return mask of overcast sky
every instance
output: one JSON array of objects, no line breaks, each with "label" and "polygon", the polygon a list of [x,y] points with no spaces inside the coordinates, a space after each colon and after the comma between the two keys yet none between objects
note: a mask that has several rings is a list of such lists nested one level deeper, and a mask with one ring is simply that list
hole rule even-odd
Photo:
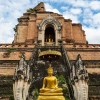
[{"label": "overcast sky", "polygon": [[18,22],[17,23],[17,18],[21,17],[24,12],[26,12],[27,9],[32,8],[37,5],[40,1],[44,2],[46,10],[49,11],[51,11],[62,14],[66,19],[71,19],[72,21],[72,23],[81,23],[83,27],[83,30],[85,30],[86,37],[87,41],[91,44],[100,44],[100,0],[0,0],[0,43],[11,43],[13,41],[14,37],[14,33],[13,29]]}]

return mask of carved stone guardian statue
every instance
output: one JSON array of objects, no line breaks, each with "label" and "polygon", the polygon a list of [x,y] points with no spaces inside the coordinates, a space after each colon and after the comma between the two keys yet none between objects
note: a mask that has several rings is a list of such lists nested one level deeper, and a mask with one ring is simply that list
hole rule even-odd
[{"label": "carved stone guardian statue", "polygon": [[29,74],[30,68],[28,64],[27,66],[27,61],[26,63],[25,58],[23,54],[20,59],[19,63],[16,69],[15,68],[14,78],[13,76],[14,83],[13,81],[13,86],[14,100],[26,100],[28,96],[28,90],[30,85]]},{"label": "carved stone guardian statue", "polygon": [[75,99],[78,100],[88,100],[88,77],[89,79],[87,71],[84,64],[83,63],[83,62],[80,55],[78,55],[77,59],[74,65],[72,66],[71,71],[71,78],[73,86],[74,94]]}]

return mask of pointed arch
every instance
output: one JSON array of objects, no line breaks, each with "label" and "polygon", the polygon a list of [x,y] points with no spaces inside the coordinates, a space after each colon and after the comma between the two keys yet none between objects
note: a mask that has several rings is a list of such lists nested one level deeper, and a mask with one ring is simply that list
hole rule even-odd
[{"label": "pointed arch", "polygon": [[45,40],[43,41],[48,42],[53,42],[51,43],[55,42],[55,31],[53,26],[49,24],[48,24],[45,29],[44,38]]},{"label": "pointed arch", "polygon": [[[38,36],[38,40],[41,40],[41,44],[44,45],[45,40],[46,42],[45,38],[45,34],[46,36],[45,31],[46,31],[51,29],[53,33],[54,33],[55,33],[54,37],[55,35],[54,39],[55,38],[54,40],[56,45],[58,45],[58,40],[61,39],[61,31],[62,25],[63,24],[59,23],[59,21],[54,18],[54,17],[50,15],[48,16],[42,20],[38,26],[39,31]],[[54,29],[54,32],[53,31]]]}]

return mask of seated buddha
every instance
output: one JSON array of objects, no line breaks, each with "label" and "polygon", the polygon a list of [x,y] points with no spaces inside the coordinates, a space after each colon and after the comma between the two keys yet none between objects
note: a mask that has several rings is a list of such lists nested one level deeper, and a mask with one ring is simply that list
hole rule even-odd
[{"label": "seated buddha", "polygon": [[44,78],[43,82],[43,86],[40,90],[40,92],[37,100],[65,100],[64,96],[63,98],[62,88],[58,88],[58,84],[57,79],[54,75],[53,77],[53,68],[50,66],[52,65],[50,65],[47,71],[48,75],[48,76]]},{"label": "seated buddha", "polygon": [[61,93],[62,92],[62,88],[58,88],[58,84],[57,79],[55,76],[52,76],[53,72],[53,68],[50,66],[52,65],[50,65],[47,71],[48,75],[48,76],[44,78],[43,82],[43,86],[40,90],[40,93],[46,93],[44,92],[49,93],[51,92],[54,93],[52,92],[57,93]]}]

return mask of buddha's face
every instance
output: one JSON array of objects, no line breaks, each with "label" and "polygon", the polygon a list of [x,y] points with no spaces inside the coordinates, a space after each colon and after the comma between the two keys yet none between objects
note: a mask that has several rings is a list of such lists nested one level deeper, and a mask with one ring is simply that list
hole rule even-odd
[{"label": "buddha's face", "polygon": [[50,77],[53,73],[53,71],[51,70],[50,71],[49,69],[48,74]]}]

